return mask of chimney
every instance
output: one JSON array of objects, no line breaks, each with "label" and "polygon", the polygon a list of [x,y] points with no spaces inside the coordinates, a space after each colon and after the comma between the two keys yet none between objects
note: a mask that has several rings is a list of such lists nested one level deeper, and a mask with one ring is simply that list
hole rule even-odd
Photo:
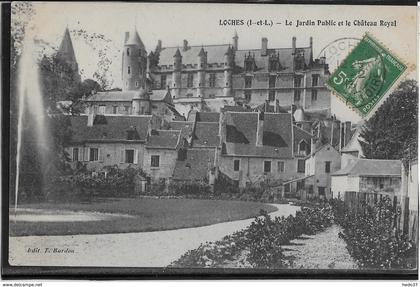
[{"label": "chimney", "polygon": [[280,113],[280,108],[279,101],[277,98],[275,101],[275,105],[274,110],[275,108],[275,113]]},{"label": "chimney", "polygon": [[315,151],[316,149],[316,141],[313,136],[311,139],[311,150],[310,152],[312,156]]},{"label": "chimney", "polygon": [[233,39],[233,47],[234,51],[237,51],[238,49],[238,40],[239,38],[236,31],[235,32]]},{"label": "chimney", "polygon": [[187,51],[189,47],[188,46],[188,41],[184,39],[183,42],[183,51]]},{"label": "chimney", "polygon": [[268,43],[268,39],[265,37],[264,36],[261,40],[261,56],[266,56],[267,54]]},{"label": "chimney", "polygon": [[88,120],[87,125],[88,127],[92,127],[93,125],[96,113],[95,112],[94,107],[90,107],[88,116]]},{"label": "chimney", "polygon": [[125,32],[125,36],[124,43],[126,43],[129,37],[129,32]]},{"label": "chimney", "polygon": [[309,40],[310,44],[309,42],[310,48],[310,58],[309,60],[311,64],[313,61],[313,40],[312,35]]},{"label": "chimney", "polygon": [[340,125],[340,150],[346,146],[350,140],[351,136],[351,122],[347,121],[346,122],[342,122]]},{"label": "chimney", "polygon": [[257,129],[256,146],[263,146],[263,140],[264,122],[264,112],[258,112],[258,118]]},{"label": "chimney", "polygon": [[296,38],[294,35],[292,38],[292,54],[295,55],[296,51]]},{"label": "chimney", "polygon": [[161,51],[162,47],[162,41],[160,40],[159,39],[157,45],[156,49],[157,51]]}]

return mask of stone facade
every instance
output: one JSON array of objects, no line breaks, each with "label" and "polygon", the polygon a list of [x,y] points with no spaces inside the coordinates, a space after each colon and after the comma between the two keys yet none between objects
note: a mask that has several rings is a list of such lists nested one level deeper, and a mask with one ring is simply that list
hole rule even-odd
[{"label": "stone facade", "polygon": [[314,196],[315,197],[327,198],[328,199],[332,197],[331,188],[331,173],[338,171],[341,167],[341,159],[340,154],[331,144],[327,144],[322,147],[312,152],[310,157],[306,160],[305,185],[307,191],[308,197]]},{"label": "stone facade", "polygon": [[341,169],[331,174],[331,184],[332,194],[334,198],[344,198],[345,192],[350,191],[361,192],[380,193],[395,196],[395,195],[400,196],[401,182],[401,162],[398,160],[386,160],[364,159],[358,159]]}]

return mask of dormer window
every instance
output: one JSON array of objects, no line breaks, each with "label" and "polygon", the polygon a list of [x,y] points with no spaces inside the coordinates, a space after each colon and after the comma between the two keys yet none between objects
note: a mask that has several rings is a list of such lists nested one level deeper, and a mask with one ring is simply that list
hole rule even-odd
[{"label": "dormer window", "polygon": [[279,56],[278,54],[274,54],[270,57],[269,62],[269,71],[271,72],[275,72],[279,70],[280,69]]},{"label": "dormer window", "polygon": [[256,68],[254,56],[251,56],[250,52],[246,57],[245,55],[244,67],[246,72],[253,72],[255,69]]},{"label": "dormer window", "polygon": [[128,74],[132,73],[131,72],[131,67],[129,65],[127,69]]},{"label": "dormer window", "polygon": [[127,48],[126,52],[127,56],[130,56],[130,48]]}]

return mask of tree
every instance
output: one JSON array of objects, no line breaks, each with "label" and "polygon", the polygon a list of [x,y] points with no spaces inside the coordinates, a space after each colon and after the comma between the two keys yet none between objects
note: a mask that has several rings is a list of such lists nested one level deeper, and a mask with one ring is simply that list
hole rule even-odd
[{"label": "tree", "polygon": [[404,159],[408,148],[417,151],[418,112],[418,88],[416,80],[407,80],[402,82],[370,119],[366,122],[362,129],[361,136],[362,140],[360,141],[364,154],[367,158],[384,159]]}]

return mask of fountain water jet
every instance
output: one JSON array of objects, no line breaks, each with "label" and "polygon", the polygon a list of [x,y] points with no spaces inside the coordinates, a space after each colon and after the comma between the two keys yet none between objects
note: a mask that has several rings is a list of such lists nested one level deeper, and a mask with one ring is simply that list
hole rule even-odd
[{"label": "fountain water jet", "polygon": [[21,176],[22,152],[25,125],[35,125],[35,131],[36,151],[40,158],[41,166],[45,166],[49,139],[48,130],[46,124],[46,112],[44,108],[42,95],[40,86],[39,69],[37,58],[36,48],[34,40],[34,36],[31,29],[27,29],[28,33],[24,36],[23,49],[18,65],[18,83],[17,87],[18,95],[18,112],[17,135],[16,171],[15,188],[15,203],[14,201],[15,216],[17,211],[19,195],[19,184]]}]

